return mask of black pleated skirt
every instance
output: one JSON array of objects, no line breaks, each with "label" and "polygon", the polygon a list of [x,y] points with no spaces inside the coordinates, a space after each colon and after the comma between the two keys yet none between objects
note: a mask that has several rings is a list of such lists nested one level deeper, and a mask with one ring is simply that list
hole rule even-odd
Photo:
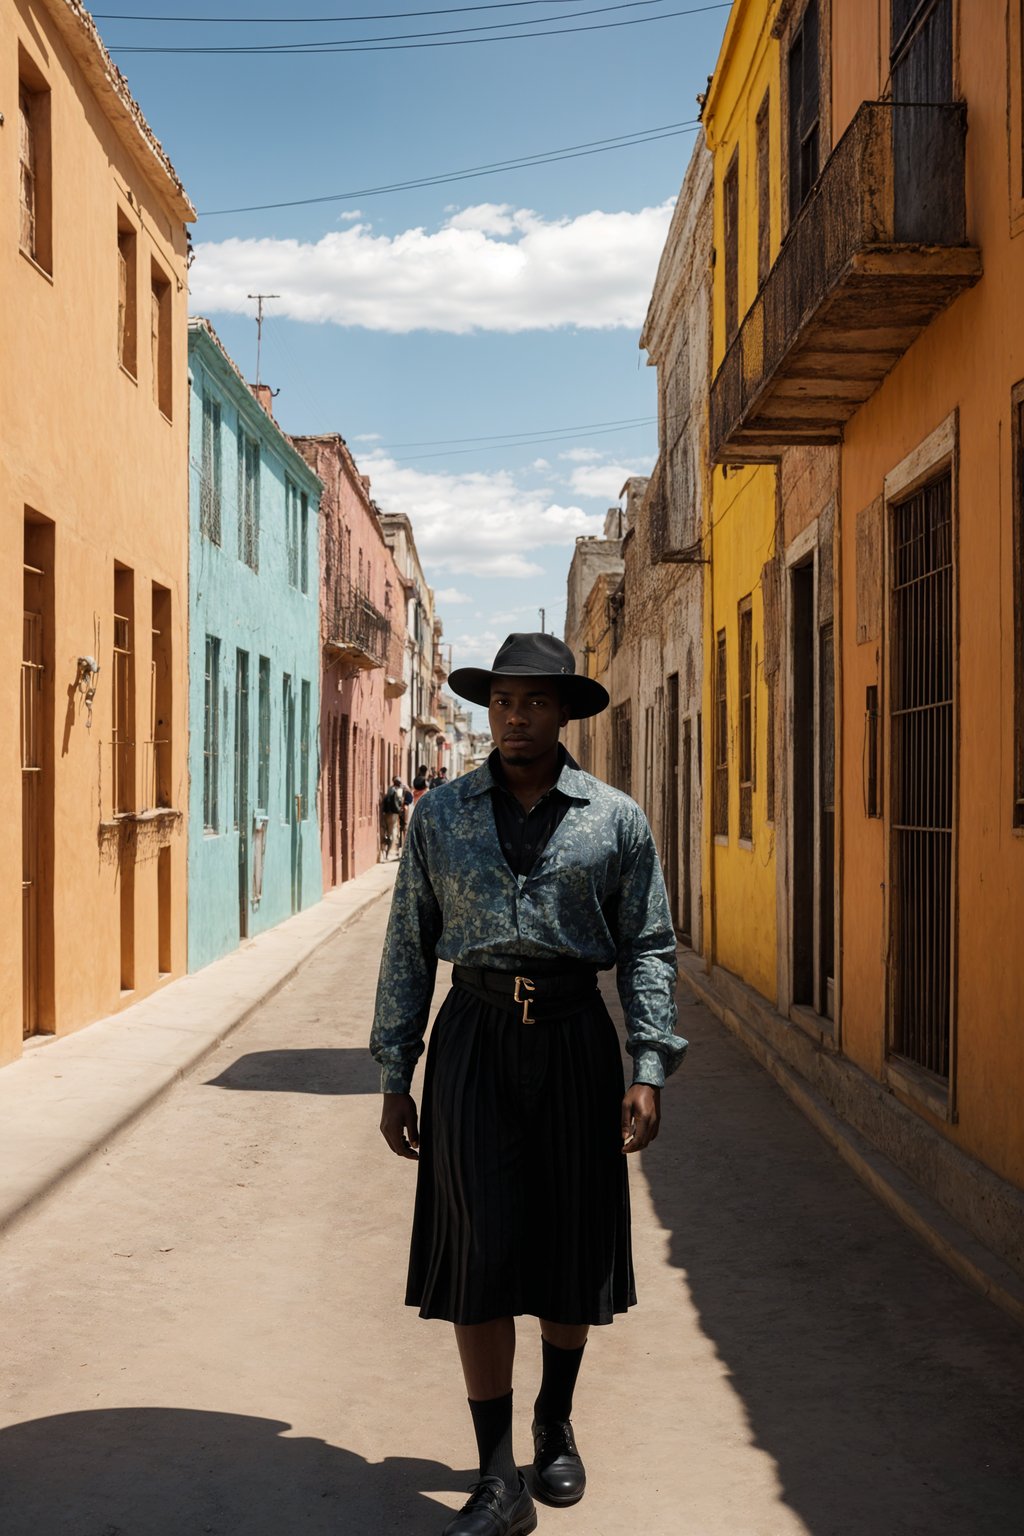
[{"label": "black pleated skirt", "polygon": [[631,1246],[627,1160],[621,1153],[622,1059],[618,1036],[598,991],[586,1008],[563,1019],[524,1025],[519,1017],[456,985],[448,995],[434,1023],[427,1054],[420,1120],[421,1143],[406,1302],[425,1316],[467,1325],[522,1313],[565,1324],[605,1324],[636,1302]]}]

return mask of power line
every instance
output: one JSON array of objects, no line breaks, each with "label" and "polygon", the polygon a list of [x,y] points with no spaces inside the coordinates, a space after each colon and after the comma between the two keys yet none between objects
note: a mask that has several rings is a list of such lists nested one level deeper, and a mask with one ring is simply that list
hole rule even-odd
[{"label": "power line", "polygon": [[[645,420],[639,420],[627,427],[588,431],[574,431],[555,436],[542,436],[513,443],[503,442],[495,442],[478,447],[417,454],[396,456],[392,461],[396,463],[408,462],[413,460],[442,457],[447,458],[480,452],[499,451],[507,452],[511,448],[516,448],[571,441],[579,437],[587,437],[601,435],[611,435],[616,432],[655,425],[657,419],[653,417]],[[370,453],[385,450],[377,448],[371,448]]]},{"label": "power line", "polygon": [[432,16],[546,5],[579,4],[581,0],[492,0],[492,3],[475,4],[393,13],[365,13],[353,16],[287,17],[163,16],[93,12],[94,19],[136,22],[236,25],[290,25],[343,24],[379,20],[405,20],[415,16]]},{"label": "power line", "polygon": [[440,173],[379,186],[290,200],[201,211],[199,216],[203,218],[359,199],[478,178],[504,170],[523,169],[606,152],[677,136],[696,130],[700,123],[695,119],[595,141],[586,141],[582,144],[525,155],[455,171]]},{"label": "power line", "polygon": [[[452,28],[413,32],[406,34],[386,34],[360,38],[257,44],[236,44],[191,46],[164,50],[182,52],[203,52],[217,54],[233,54],[239,52],[258,54],[276,54],[303,53],[313,50],[338,48],[358,43],[395,42],[404,40],[452,37],[468,33],[493,32],[531,26],[545,25],[562,19],[557,17],[535,18],[516,21],[506,21],[478,26],[461,25]],[[665,3],[665,0],[615,0],[615,3],[575,12],[574,17],[595,15]]]},{"label": "power line", "polygon": [[483,434],[479,436],[436,440],[423,440],[373,444],[373,451],[388,451],[398,448],[421,447],[439,447],[469,443],[496,442],[516,438],[535,438],[538,433],[564,433],[571,434],[600,429],[618,428],[649,424],[652,418],[626,418],[607,421],[541,429],[526,429],[520,432]]},{"label": "power line", "polygon": [[[733,0],[719,0],[715,3],[662,14],[612,22],[592,23],[579,27],[557,27],[543,31],[523,32],[497,37],[456,37],[438,41],[395,41],[399,37],[428,38],[433,34],[395,34],[393,39],[355,39],[321,44],[271,45],[184,46],[152,45],[108,46],[110,54],[234,55],[266,55],[290,57],[383,51],[404,51],[478,45],[566,35],[638,25],[729,8]],[[643,0],[654,4],[656,0]]]}]

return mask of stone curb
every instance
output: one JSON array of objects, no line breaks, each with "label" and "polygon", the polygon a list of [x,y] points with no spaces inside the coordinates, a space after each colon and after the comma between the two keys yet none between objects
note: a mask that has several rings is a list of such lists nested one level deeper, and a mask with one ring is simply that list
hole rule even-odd
[{"label": "stone curb", "polygon": [[11,1228],[124,1133],[260,1007],[278,993],[317,952],[390,894],[396,864],[377,866],[203,970],[175,980],[137,1004],[71,1034],[30,1047],[23,1058],[0,1071],[0,1235]]},{"label": "stone curb", "polygon": [[983,1246],[895,1164],[831,1109],[824,1097],[778,1054],[755,1027],[725,1001],[698,962],[681,963],[681,975],[700,1001],[716,1015],[779,1084],[795,1104],[871,1192],[940,1259],[964,1280],[1024,1327],[1024,1285],[1013,1268]]}]

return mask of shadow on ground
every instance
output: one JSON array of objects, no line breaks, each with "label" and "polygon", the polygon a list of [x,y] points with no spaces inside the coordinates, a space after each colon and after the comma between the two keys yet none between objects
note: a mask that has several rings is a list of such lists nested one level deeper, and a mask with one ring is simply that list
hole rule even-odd
[{"label": "shadow on ground", "polygon": [[216,1077],[207,1081],[207,1086],[246,1091],[296,1093],[333,1096],[377,1094],[380,1088],[380,1068],[372,1059],[367,1048],[308,1048],[251,1052],[241,1056]]},{"label": "shadow on ground", "polygon": [[1024,1338],[1007,1317],[963,1285],[872,1198],[764,1071],[704,1008],[687,1002],[683,992],[679,1030],[692,1041],[688,1060],[664,1091],[662,1133],[642,1162],[658,1215],[669,1235],[671,1263],[684,1273],[705,1334],[713,1343],[747,1412],[752,1437],[776,1462],[783,1497],[814,1536],[1005,1536],[1024,1528]]},{"label": "shadow on ground", "polygon": [[434,1462],[392,1457],[378,1464],[319,1440],[289,1436],[287,1423],[231,1414],[162,1408],[118,1408],[46,1417],[0,1430],[0,1528],[5,1536],[243,1536],[337,1536],[341,1533],[401,1532],[403,1536],[434,1536],[446,1517],[445,1508],[428,1493],[464,1489],[471,1477]]}]

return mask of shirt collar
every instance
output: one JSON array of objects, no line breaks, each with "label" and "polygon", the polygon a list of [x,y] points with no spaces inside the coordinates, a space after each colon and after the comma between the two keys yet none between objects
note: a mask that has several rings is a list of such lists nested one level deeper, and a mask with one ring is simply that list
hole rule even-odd
[{"label": "shirt collar", "polygon": [[[560,769],[558,778],[553,788],[571,800],[588,804],[591,798],[587,784],[587,777],[561,742],[559,748]],[[496,747],[483,765],[472,774],[459,781],[465,786],[463,792],[464,798],[475,798],[497,787],[503,787],[500,776],[500,753]]]}]

